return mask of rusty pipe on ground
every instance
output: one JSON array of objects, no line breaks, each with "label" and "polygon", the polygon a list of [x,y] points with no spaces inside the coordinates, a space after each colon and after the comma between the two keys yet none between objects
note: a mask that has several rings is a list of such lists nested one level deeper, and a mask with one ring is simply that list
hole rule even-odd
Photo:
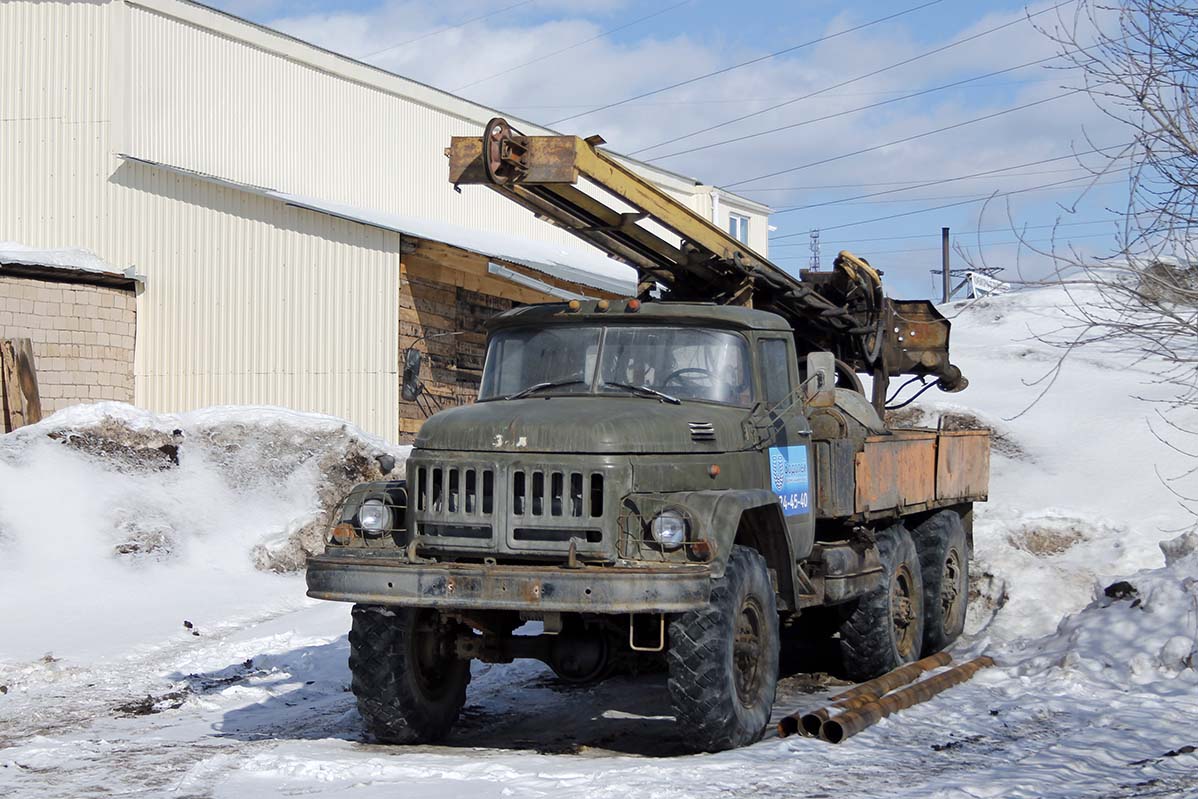
[{"label": "rusty pipe on ground", "polygon": [[818,736],[823,722],[830,717],[832,709],[849,710],[858,708],[864,704],[876,701],[890,691],[914,681],[923,673],[948,664],[951,660],[949,653],[941,652],[891,671],[877,678],[858,685],[832,697],[826,706],[807,713],[796,713],[783,718],[778,724],[778,734],[783,737],[799,732],[812,737]]},{"label": "rusty pipe on ground", "polygon": [[828,742],[837,744],[865,729],[885,717],[931,698],[948,689],[968,680],[979,670],[994,665],[993,658],[982,656],[884,696],[877,701],[828,719],[820,727],[820,737]]}]

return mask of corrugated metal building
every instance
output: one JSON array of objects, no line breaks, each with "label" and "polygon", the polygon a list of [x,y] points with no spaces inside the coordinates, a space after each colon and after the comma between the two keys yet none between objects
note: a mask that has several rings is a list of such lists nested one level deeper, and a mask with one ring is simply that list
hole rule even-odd
[{"label": "corrugated metal building", "polygon": [[[414,428],[399,398],[400,350],[423,333],[467,322],[439,312],[430,298],[441,286],[482,316],[496,309],[569,292],[616,293],[629,282],[602,254],[488,191],[454,192],[447,181],[443,151],[452,135],[474,135],[498,112],[197,4],[167,0],[68,2],[7,1],[0,10],[0,240],[41,248],[83,248],[139,276],[133,400],[152,410],[171,411],[223,403],[265,403],[336,414],[393,440]],[[731,215],[747,220],[747,244],[765,253],[768,208],[678,175],[634,162],[634,168],[697,211],[728,227]],[[444,361],[467,369],[480,341],[465,339]],[[514,120],[528,134],[551,132],[531,123]]]}]

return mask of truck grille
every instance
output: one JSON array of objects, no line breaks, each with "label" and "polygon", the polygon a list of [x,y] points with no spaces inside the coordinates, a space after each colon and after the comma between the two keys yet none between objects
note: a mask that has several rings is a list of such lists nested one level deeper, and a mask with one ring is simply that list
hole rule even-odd
[{"label": "truck grille", "polygon": [[511,513],[516,516],[539,516],[581,518],[585,517],[598,518],[603,515],[604,476],[598,473],[590,474],[574,471],[512,470],[511,475]]},{"label": "truck grille", "polygon": [[565,553],[575,546],[580,554],[612,555],[615,539],[604,532],[614,527],[614,519],[625,473],[613,470],[611,464],[558,463],[504,463],[502,459],[477,461],[456,453],[431,462],[422,458],[409,460],[413,531],[427,546],[452,551],[480,551],[500,554]]}]

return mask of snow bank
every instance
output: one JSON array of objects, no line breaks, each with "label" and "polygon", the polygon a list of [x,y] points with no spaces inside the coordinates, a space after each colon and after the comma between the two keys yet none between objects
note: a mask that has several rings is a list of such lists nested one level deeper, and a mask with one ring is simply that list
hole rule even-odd
[{"label": "snow bank", "polygon": [[1018,671],[1033,674],[1053,668],[1082,672],[1092,681],[1121,687],[1180,679],[1193,689],[1198,688],[1198,579],[1198,554],[1193,546],[1195,538],[1191,533],[1188,545],[1185,538],[1163,544],[1162,550],[1189,551],[1159,569],[1145,570],[1105,587],[1087,608],[1064,619],[1055,634],[1011,649],[1009,654],[1023,658]]},{"label": "snow bank", "polygon": [[276,604],[302,602],[302,583],[267,573],[300,569],[306,553],[321,549],[328,513],[349,487],[359,481],[402,475],[407,449],[388,445],[335,418],[270,408],[218,408],[177,415],[155,415],[123,404],[105,403],[68,408],[39,423],[0,438],[0,607],[6,608],[0,658],[29,658],[53,649],[55,654],[103,654],[189,632],[182,627],[185,619],[203,631],[246,614],[260,614]]}]

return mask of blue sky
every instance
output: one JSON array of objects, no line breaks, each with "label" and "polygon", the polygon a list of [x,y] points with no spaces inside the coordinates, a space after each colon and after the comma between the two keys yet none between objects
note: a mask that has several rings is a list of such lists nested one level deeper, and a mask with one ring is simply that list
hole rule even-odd
[{"label": "blue sky", "polygon": [[[774,206],[770,257],[790,270],[808,266],[810,228],[821,228],[821,255],[825,268],[838,249],[851,249],[885,270],[892,294],[924,297],[934,290],[929,270],[939,266],[939,228],[947,225],[974,262],[1003,267],[1010,277],[1043,275],[1050,261],[1016,245],[1012,226],[1028,226],[1024,236],[1037,248],[1101,255],[1114,247],[1117,213],[1126,204],[1126,172],[1107,172],[1085,191],[1087,173],[1070,153],[1125,143],[1130,135],[1098,111],[1085,94],[1066,94],[1082,80],[1057,61],[1021,66],[1055,56],[1057,47],[1025,17],[1060,2],[940,2],[779,57],[584,116],[565,118],[922,5],[926,0],[883,2],[675,0],[408,0],[280,3],[273,0],[232,0],[217,7],[497,108],[506,113],[584,135],[600,132],[613,148]],[[730,125],[731,120],[875,71],[879,74]],[[1073,3],[1035,16],[1043,28],[1069,21]],[[961,86],[898,100],[904,95],[967,79]],[[732,143],[720,142],[786,125],[798,126]],[[1045,163],[968,179],[961,177],[1041,161]],[[974,40],[929,56],[926,52],[978,34]],[[1092,154],[1081,159],[1092,168],[1108,166]],[[792,167],[803,167],[772,178],[745,180]],[[917,183],[951,178],[953,182],[919,188]],[[885,100],[896,101],[860,112],[854,109]],[[923,133],[968,122],[934,136]],[[675,145],[652,146],[683,135]],[[717,123],[717,130],[687,136]],[[967,265],[955,252],[954,267]]]}]

